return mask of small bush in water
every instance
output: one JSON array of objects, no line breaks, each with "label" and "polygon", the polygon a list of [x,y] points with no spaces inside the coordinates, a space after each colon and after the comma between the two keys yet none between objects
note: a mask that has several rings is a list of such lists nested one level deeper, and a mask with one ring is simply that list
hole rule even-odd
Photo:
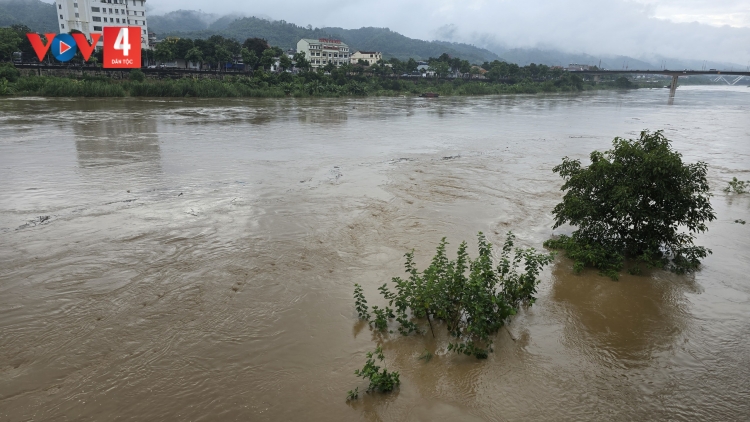
[{"label": "small bush in water", "polygon": [[414,251],[405,254],[407,278],[394,277],[392,281],[396,288],[392,292],[386,283],[378,289],[391,307],[377,310],[373,305],[375,329],[385,331],[390,320],[395,318],[399,325],[398,331],[403,335],[421,331],[413,319],[426,320],[434,337],[433,320],[441,321],[453,339],[449,344],[448,350],[485,359],[492,350],[492,337],[521,306],[529,306],[534,304],[539,271],[553,260],[553,254],[538,253],[534,248],[524,249],[514,247],[515,236],[509,232],[500,255],[500,262],[495,266],[492,256],[492,246],[480,231],[478,235],[479,256],[475,259],[469,258],[466,241],[460,244],[456,260],[449,260],[446,255],[447,241],[443,238],[431,263],[423,272],[418,271],[414,263]]},{"label": "small bush in water", "polygon": [[750,184],[750,181],[741,181],[734,177],[733,176],[733,180],[729,182],[727,187],[723,189],[724,192],[729,193],[733,192],[739,194],[746,193]]},{"label": "small bush in water", "polygon": [[[369,384],[367,392],[373,391],[386,392],[392,391],[400,385],[399,373],[396,371],[388,372],[387,368],[383,367],[382,371],[380,366],[376,365],[377,358],[384,366],[385,358],[381,347],[377,347],[373,352],[367,352],[367,360],[363,368],[354,371],[356,376],[369,380]],[[354,390],[350,390],[347,395],[347,400],[353,400],[358,398],[358,387]]]}]

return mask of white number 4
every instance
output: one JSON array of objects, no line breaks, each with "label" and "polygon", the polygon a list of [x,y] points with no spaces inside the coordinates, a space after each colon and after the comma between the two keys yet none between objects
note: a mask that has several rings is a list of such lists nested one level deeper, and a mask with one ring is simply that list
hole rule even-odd
[{"label": "white number 4", "polygon": [[123,56],[128,56],[131,46],[129,43],[129,33],[128,28],[121,28],[114,45],[114,50],[123,50]]}]

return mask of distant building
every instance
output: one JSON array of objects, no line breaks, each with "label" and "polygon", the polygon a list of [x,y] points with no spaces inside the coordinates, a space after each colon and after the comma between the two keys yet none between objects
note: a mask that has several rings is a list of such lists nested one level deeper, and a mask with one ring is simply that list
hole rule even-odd
[{"label": "distant building", "polygon": [[483,75],[487,73],[488,71],[483,68],[479,66],[471,66],[472,69],[476,69],[476,73]]},{"label": "distant building", "polygon": [[[145,0],[56,0],[55,4],[58,18],[58,28],[61,33],[68,33],[72,30],[78,30],[90,38],[91,34],[103,34],[103,28],[110,26],[139,26],[141,30],[141,48],[149,48],[149,39],[147,27]],[[101,37],[96,47],[102,48],[103,44]]]},{"label": "distant building", "polygon": [[570,71],[589,71],[591,66],[587,65],[579,64],[569,64],[567,68],[565,68],[565,70]]},{"label": "distant building", "polygon": [[351,64],[358,64],[359,60],[363,60],[367,62],[369,66],[377,62],[382,59],[382,52],[377,52],[357,51],[351,55]]},{"label": "distant building", "polygon": [[297,42],[297,52],[303,52],[313,68],[322,67],[329,63],[339,66],[349,62],[350,57],[349,46],[339,40],[333,39],[322,38],[318,39],[302,39]]}]

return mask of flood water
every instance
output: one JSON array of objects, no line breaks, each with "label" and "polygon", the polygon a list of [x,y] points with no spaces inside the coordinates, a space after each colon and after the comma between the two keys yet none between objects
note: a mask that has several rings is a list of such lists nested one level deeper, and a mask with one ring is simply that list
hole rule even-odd
[{"label": "flood water", "polygon": [[[84,420],[277,421],[385,420],[749,420],[750,410],[750,226],[733,222],[750,219],[750,195],[728,195],[721,190],[733,176],[750,181],[750,87],[685,87],[678,90],[674,106],[667,105],[668,90],[553,95],[423,99],[412,98],[224,100],[185,100],[0,98],[0,421]],[[451,256],[462,239],[472,244],[479,230],[498,246],[512,229],[521,245],[541,248],[542,241],[572,228],[553,229],[552,207],[561,200],[561,179],[550,171],[565,155],[586,160],[590,151],[608,149],[614,136],[636,137],[641,129],[662,129],[687,162],[707,161],[717,219],[696,242],[713,250],[699,273],[683,277],[660,271],[613,281],[590,271],[575,276],[570,261],[560,257],[544,271],[536,305],[518,315],[497,335],[495,352],[483,361],[448,353],[446,337],[378,337],[357,319],[352,296],[354,282],[362,284],[369,304],[383,305],[376,287],[403,273],[403,253],[413,248],[421,269],[429,261],[441,237],[449,238]],[[363,394],[357,402],[345,402],[346,391],[368,386],[353,374],[379,342],[383,345],[389,369],[401,372],[401,389],[391,394]],[[417,359],[426,349],[436,355],[430,362]]]}]

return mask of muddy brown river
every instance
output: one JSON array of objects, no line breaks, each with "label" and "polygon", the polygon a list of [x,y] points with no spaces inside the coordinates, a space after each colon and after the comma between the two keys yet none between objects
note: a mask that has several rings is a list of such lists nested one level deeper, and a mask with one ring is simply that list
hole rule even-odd
[{"label": "muddy brown river", "polygon": [[[733,176],[750,181],[750,87],[682,87],[673,106],[668,106],[666,89],[555,95],[422,99],[409,98],[237,100],[59,99],[20,98],[0,99],[0,421],[284,421],[657,420],[750,421],[750,226],[733,222],[750,219],[750,196],[722,192]],[[697,242],[714,250],[698,273],[684,277],[660,271],[613,281],[592,271],[573,275],[571,262],[559,256],[543,273],[536,305],[516,316],[495,338],[496,350],[484,361],[449,353],[445,336],[379,337],[356,318],[352,284],[361,283],[370,304],[382,305],[376,287],[403,273],[403,253],[413,248],[420,268],[429,261],[441,237],[448,236],[451,256],[462,239],[474,246],[476,233],[482,230],[497,246],[512,229],[521,245],[538,247],[554,233],[571,232],[570,226],[553,231],[552,207],[561,199],[561,179],[550,171],[565,155],[586,160],[590,151],[608,149],[614,136],[633,137],[643,129],[663,129],[686,161],[707,161],[717,217]],[[366,394],[347,404],[346,391],[368,385],[353,374],[378,343],[383,344],[388,368],[401,372],[401,389],[391,394]],[[417,359],[426,349],[435,355],[430,362]]]}]

